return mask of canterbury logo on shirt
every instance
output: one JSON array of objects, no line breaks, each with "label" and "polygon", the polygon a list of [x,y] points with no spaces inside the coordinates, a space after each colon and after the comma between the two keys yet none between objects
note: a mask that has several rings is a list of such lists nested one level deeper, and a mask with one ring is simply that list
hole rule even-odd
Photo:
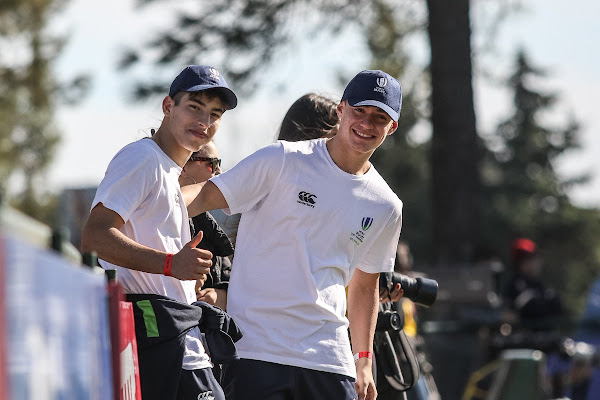
[{"label": "canterbury logo on shirt", "polygon": [[316,200],[317,196],[313,194],[303,191],[302,191],[298,193],[298,203],[303,204],[312,208],[314,208],[316,203]]},{"label": "canterbury logo on shirt", "polygon": [[215,398],[212,393],[212,391],[207,391],[209,392],[200,393],[197,398],[197,400],[215,400]]}]

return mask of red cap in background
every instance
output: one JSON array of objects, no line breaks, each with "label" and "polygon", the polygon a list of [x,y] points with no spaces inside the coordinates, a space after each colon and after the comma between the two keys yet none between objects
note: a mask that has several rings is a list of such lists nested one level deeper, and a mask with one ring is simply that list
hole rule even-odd
[{"label": "red cap in background", "polygon": [[511,252],[511,256],[514,261],[519,260],[523,258],[534,256],[536,254],[537,250],[536,244],[532,240],[525,238],[518,238],[513,241]]}]

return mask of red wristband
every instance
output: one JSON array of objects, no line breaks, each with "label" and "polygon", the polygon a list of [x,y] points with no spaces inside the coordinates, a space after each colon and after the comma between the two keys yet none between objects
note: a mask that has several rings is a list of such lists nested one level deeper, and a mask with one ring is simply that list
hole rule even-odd
[{"label": "red wristband", "polygon": [[165,276],[172,276],[171,270],[172,266],[172,261],[174,254],[168,253],[167,252],[163,272]]},{"label": "red wristband", "polygon": [[371,352],[367,351],[360,351],[362,352],[355,353],[354,356],[354,361],[356,362],[361,358],[367,358],[372,359],[373,354]]}]

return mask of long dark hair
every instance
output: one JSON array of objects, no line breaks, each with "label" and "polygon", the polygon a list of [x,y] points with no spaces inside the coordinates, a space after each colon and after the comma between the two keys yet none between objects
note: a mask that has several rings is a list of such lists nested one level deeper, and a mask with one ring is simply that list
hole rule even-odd
[{"label": "long dark hair", "polygon": [[339,120],[336,111],[337,103],[331,99],[325,96],[313,93],[309,93],[304,95],[294,102],[287,112],[281,124],[277,140],[296,141],[314,139],[327,136],[331,136],[337,132],[338,124]]}]

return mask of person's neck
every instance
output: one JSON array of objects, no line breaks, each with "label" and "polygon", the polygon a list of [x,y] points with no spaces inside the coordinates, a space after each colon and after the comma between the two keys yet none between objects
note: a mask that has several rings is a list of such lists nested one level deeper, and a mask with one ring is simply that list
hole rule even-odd
[{"label": "person's neck", "polygon": [[154,134],[151,139],[159,146],[164,153],[168,156],[177,164],[181,167],[183,167],[189,158],[192,152],[180,146],[165,129],[162,125]]},{"label": "person's neck", "polygon": [[339,168],[347,173],[360,176],[365,174],[371,167],[369,160],[372,153],[358,153],[344,149],[333,137],[327,141],[326,146],[329,153],[333,161]]},{"label": "person's neck", "polygon": [[179,182],[181,187],[188,186],[188,185],[197,184],[195,178],[188,174],[183,171],[179,178]]}]

